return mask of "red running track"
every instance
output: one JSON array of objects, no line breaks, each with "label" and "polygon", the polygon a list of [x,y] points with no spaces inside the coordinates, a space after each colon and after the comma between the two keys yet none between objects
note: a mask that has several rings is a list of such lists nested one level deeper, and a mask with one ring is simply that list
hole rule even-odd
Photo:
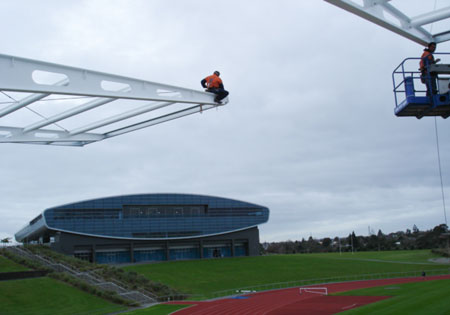
[{"label": "red running track", "polygon": [[[248,294],[233,298],[227,298],[210,301],[191,301],[169,302],[165,304],[192,304],[192,306],[182,309],[171,314],[178,315],[227,315],[231,314],[248,315],[276,315],[313,314],[324,315],[333,314],[388,298],[390,296],[331,296],[320,295],[313,293],[305,293],[299,294],[299,287]],[[321,287],[326,287],[329,293],[341,292],[372,287],[422,281],[446,279],[450,279],[450,275],[438,276],[386,279],[358,281],[315,285]]]}]

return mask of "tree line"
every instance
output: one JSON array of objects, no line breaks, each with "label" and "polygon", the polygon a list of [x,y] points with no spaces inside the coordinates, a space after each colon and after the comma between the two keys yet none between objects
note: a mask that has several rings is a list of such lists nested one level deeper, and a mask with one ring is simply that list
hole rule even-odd
[{"label": "tree line", "polygon": [[432,229],[425,231],[420,231],[415,224],[411,230],[402,231],[385,234],[380,230],[376,234],[372,232],[369,236],[355,235],[354,231],[346,237],[339,237],[337,236],[333,238],[327,237],[320,239],[316,239],[311,236],[306,240],[297,241],[267,242],[261,244],[261,254],[268,254],[270,253],[279,254],[312,253],[333,252],[397,250],[428,249],[444,248],[449,247],[450,237],[447,224],[440,224]]}]

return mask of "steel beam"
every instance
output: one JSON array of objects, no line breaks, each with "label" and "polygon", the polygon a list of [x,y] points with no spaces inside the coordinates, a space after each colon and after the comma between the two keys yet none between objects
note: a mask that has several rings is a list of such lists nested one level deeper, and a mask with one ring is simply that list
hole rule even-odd
[{"label": "steel beam", "polygon": [[[363,0],[363,7],[351,0],[323,0],[327,2],[359,16],[367,20],[409,39],[422,45],[426,45],[433,41],[438,43],[450,40],[450,32],[446,31],[438,34],[432,34],[422,27],[422,26],[446,19],[450,18],[450,7],[446,7],[411,18],[402,12],[392,4],[394,1],[380,0]],[[395,21],[387,19],[387,14],[395,20]]]},{"label": "steel beam", "polygon": [[[5,93],[12,92],[22,94],[26,93],[23,98],[5,107],[0,110],[0,143],[16,143],[81,146],[108,138],[196,113],[219,106],[214,100],[215,94],[200,91],[100,72],[0,54],[0,90]],[[95,98],[84,104],[73,106],[61,112],[56,112],[47,117],[38,113],[39,119],[24,126],[2,126],[2,118],[33,104],[38,104],[51,100],[50,95],[64,95],[63,102],[72,102],[67,96],[82,96]],[[74,121],[80,125],[69,128],[58,126],[65,130],[42,129],[44,127],[71,118],[75,118],[82,113],[120,100],[139,104],[143,100],[150,102],[146,104],[111,115],[106,111],[106,117],[98,117],[94,122],[87,124],[80,123],[81,119]],[[145,114],[155,110],[156,117],[117,129],[112,124]],[[101,133],[87,133],[89,131],[110,125],[112,130]],[[160,114],[156,111],[168,107],[169,113]],[[170,112],[170,105],[179,104],[176,111]],[[121,103],[116,103],[116,110],[120,110]],[[34,112],[39,112],[33,107]]]},{"label": "steel beam", "polygon": [[[168,101],[184,103],[203,103],[214,104],[211,94],[199,91],[153,82],[78,68],[0,54],[0,90],[7,91],[39,93],[89,96],[96,97],[117,98],[141,100],[162,101]],[[33,78],[38,70],[44,74],[65,76],[69,82],[65,85],[40,84]],[[111,83],[121,85],[121,89],[116,91],[104,88],[104,86]],[[165,94],[170,91],[174,96],[168,98]],[[124,87],[128,87],[130,89],[125,91]]]}]

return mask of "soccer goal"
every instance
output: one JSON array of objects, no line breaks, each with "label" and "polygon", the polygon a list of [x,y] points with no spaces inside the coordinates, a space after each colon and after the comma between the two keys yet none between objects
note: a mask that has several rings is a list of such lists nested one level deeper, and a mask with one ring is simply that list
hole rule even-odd
[{"label": "soccer goal", "polygon": [[328,292],[327,287],[301,287],[300,286],[299,291],[300,294],[305,293],[311,293],[324,295],[328,295]]}]

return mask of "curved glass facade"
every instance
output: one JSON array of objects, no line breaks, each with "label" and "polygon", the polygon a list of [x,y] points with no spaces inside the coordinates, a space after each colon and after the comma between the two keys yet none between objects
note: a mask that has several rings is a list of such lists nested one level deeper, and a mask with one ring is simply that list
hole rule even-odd
[{"label": "curved glass facade", "polygon": [[144,239],[154,240],[163,239],[178,239],[198,237],[225,233],[244,229],[267,222],[269,217],[269,212],[268,208],[254,204],[235,200],[217,197],[187,194],[143,194],[111,197],[78,202],[48,209],[43,212],[46,226],[50,229],[88,235],[113,238]]}]

